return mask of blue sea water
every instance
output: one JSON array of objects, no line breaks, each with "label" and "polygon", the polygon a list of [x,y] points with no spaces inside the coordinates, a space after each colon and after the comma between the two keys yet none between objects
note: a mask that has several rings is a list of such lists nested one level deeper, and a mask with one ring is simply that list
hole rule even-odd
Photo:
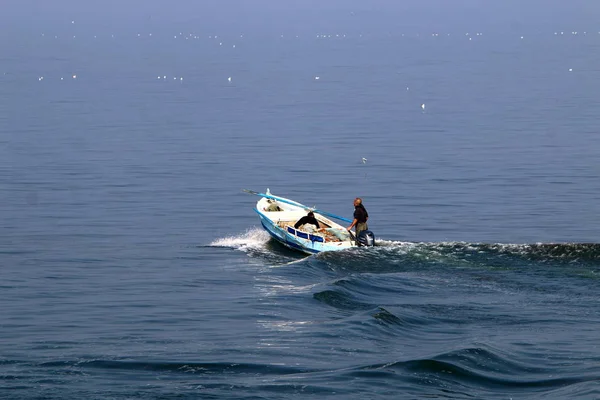
[{"label": "blue sea water", "polygon": [[[487,11],[476,2],[463,1],[458,11],[444,8],[443,2],[429,1],[423,6],[384,2],[277,5],[261,1],[255,9],[242,2],[195,4],[186,1],[168,12],[166,3],[94,6],[64,1],[64,8],[16,6],[3,14],[0,43],[0,399],[135,399],[442,398],[463,399],[600,398],[600,353],[598,335],[600,188],[598,177],[600,65],[600,35],[593,23],[594,3],[532,3],[517,12],[520,2],[489,3]],[[259,198],[242,192],[244,188],[278,194],[349,218],[355,196],[363,197],[379,246],[305,257],[270,240],[252,209]]]}]

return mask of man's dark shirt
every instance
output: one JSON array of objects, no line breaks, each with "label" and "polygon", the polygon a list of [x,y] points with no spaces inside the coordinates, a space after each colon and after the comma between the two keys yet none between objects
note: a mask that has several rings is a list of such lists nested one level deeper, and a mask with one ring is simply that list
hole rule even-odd
[{"label": "man's dark shirt", "polygon": [[364,206],[361,204],[357,205],[359,206],[355,206],[354,217],[357,221],[357,223],[364,223],[366,222],[368,217],[368,213]]},{"label": "man's dark shirt", "polygon": [[307,215],[307,216],[302,217],[294,226],[296,229],[303,225],[308,223],[311,224],[315,225],[317,228],[318,229],[320,228],[319,224],[317,220],[314,216],[312,217],[311,217]]}]

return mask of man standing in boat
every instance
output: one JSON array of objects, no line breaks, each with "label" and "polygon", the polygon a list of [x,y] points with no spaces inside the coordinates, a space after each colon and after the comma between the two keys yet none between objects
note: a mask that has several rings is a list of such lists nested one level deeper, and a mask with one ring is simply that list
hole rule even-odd
[{"label": "man standing in boat", "polygon": [[362,199],[357,197],[354,201],[355,210],[354,213],[354,219],[351,225],[346,229],[350,232],[353,227],[355,227],[355,232],[357,239],[360,232],[368,230],[367,219],[368,221],[368,213],[362,203]]}]

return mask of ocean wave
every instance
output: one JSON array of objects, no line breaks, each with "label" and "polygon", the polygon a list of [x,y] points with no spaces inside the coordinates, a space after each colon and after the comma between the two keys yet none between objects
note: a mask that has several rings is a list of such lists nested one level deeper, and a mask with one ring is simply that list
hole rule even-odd
[{"label": "ocean wave", "polygon": [[298,373],[306,370],[299,368],[288,367],[280,365],[264,364],[216,362],[179,362],[157,361],[115,360],[106,360],[95,359],[91,360],[61,361],[44,362],[38,365],[41,367],[48,367],[52,368],[61,367],[76,367],[95,368],[112,370],[116,369],[127,370],[158,371],[166,371],[186,373],[211,374],[236,374],[259,373],[263,375],[282,375]]},{"label": "ocean wave", "polygon": [[101,359],[45,362],[37,365],[45,369],[77,371],[100,370],[113,374],[118,370],[135,372],[146,383],[150,376],[160,375],[162,382],[179,382],[182,375],[195,375],[194,381],[180,387],[180,394],[212,394],[228,397],[234,391],[243,389],[246,395],[269,392],[277,396],[288,394],[346,394],[353,398],[359,393],[372,396],[376,393],[402,395],[412,398],[432,397],[455,398],[510,398],[514,397],[541,398],[597,398],[599,391],[596,383],[600,378],[597,368],[590,368],[583,371],[570,370],[561,365],[545,365],[532,360],[523,360],[520,354],[509,352],[483,345],[475,345],[428,356],[362,364],[357,362],[350,366],[322,367],[303,367],[296,365],[232,362],[207,362],[108,360]]},{"label": "ocean wave", "polygon": [[[497,349],[481,347],[469,347],[425,358],[410,359],[362,366],[354,368],[346,373],[352,378],[360,378],[373,380],[404,379],[415,387],[443,390],[451,388],[458,393],[474,397],[486,398],[510,395],[531,398],[543,397],[558,392],[578,393],[591,390],[589,386],[580,387],[582,383],[592,383],[600,378],[598,371],[574,372],[565,372],[564,368],[545,367],[534,361],[527,362],[515,360],[518,355],[503,353]],[[597,394],[597,387],[592,391]]]}]

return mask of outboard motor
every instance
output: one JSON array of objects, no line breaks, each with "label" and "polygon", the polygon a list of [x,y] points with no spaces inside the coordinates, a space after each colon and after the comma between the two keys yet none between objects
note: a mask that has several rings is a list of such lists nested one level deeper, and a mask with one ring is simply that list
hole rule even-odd
[{"label": "outboard motor", "polygon": [[373,232],[369,230],[365,230],[360,232],[357,237],[357,244],[360,246],[367,247],[371,247],[375,246],[375,237]]}]

